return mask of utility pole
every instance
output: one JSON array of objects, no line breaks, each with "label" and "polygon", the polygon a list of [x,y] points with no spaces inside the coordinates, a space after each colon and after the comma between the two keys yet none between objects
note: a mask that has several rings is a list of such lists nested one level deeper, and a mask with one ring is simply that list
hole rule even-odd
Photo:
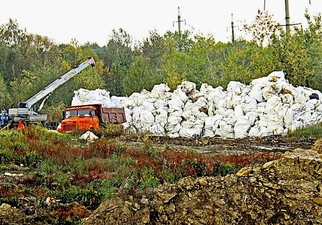
[{"label": "utility pole", "polygon": [[[288,33],[290,28],[290,26],[299,25],[301,25],[301,23],[297,23],[291,24],[290,21],[289,3],[289,0],[285,0],[285,15],[286,25],[285,23],[286,28],[286,32]],[[311,4],[311,0],[309,0],[309,4]]]},{"label": "utility pole", "polygon": [[289,0],[285,0],[285,14],[286,18],[285,16],[286,24],[286,31],[288,34],[290,25],[290,20],[289,5]]},{"label": "utility pole", "polygon": [[178,29],[179,37],[181,37],[181,22],[187,22],[185,20],[181,20],[180,6],[179,8],[178,6],[178,20],[173,22],[179,23],[178,24]]},{"label": "utility pole", "polygon": [[[288,33],[290,28],[290,26],[297,25],[301,25],[301,23],[290,24],[290,19],[289,4],[289,0],[285,0],[285,15],[286,25],[285,23],[286,28],[286,32]],[[265,12],[266,4],[266,0],[264,0],[264,10]],[[311,4],[311,0],[309,0],[309,4]]]},{"label": "utility pole", "polygon": [[236,42],[235,41],[234,26],[233,13],[231,13],[231,23],[232,37],[232,43]]}]

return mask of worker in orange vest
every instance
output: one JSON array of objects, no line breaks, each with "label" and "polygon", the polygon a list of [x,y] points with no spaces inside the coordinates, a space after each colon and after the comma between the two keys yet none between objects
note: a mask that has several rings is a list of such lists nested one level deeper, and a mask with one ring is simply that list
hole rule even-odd
[{"label": "worker in orange vest", "polygon": [[25,126],[22,120],[20,119],[18,122],[18,130],[24,130],[25,128]]}]

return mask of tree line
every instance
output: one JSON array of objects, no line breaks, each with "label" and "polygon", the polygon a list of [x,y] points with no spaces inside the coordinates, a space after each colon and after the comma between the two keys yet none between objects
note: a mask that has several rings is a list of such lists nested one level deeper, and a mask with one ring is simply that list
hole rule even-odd
[{"label": "tree line", "polygon": [[149,36],[139,43],[133,43],[132,37],[123,29],[113,30],[105,46],[100,46],[96,43],[87,43],[80,45],[77,40],[73,39],[67,44],[56,44],[48,37],[30,33],[19,27],[18,21],[10,19],[7,23],[0,26],[0,108],[17,107],[18,102],[23,102],[41,90],[56,79],[81,63],[91,56],[96,60],[96,66],[92,69],[87,69],[57,89],[51,96],[46,104],[45,109],[56,110],[62,107],[70,105],[75,90],[82,88],[89,89],[95,89],[99,88],[108,90],[111,95],[122,96],[127,96],[144,89],[151,90],[155,84],[165,83],[173,90],[184,80],[195,82],[198,88],[204,82],[214,87],[221,86],[225,89],[229,82],[233,80],[248,84],[254,79],[266,76],[273,71],[283,70],[291,84],[298,86],[305,86],[322,91],[322,27],[321,14],[311,16],[307,11],[304,16],[307,22],[307,28],[292,26],[289,32],[285,32],[283,26],[275,22],[268,12],[258,11],[254,21],[250,24],[243,24],[243,32],[250,34],[252,38],[248,40],[241,38],[229,43],[216,42],[215,37],[211,35],[206,36],[187,30],[179,33],[169,31],[162,35],[155,30],[150,31]]}]

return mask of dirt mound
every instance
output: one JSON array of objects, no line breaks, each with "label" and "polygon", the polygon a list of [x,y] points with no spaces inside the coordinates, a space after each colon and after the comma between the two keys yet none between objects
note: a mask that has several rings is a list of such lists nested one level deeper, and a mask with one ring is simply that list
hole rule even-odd
[{"label": "dirt mound", "polygon": [[164,184],[148,193],[133,193],[126,191],[104,202],[84,221],[85,225],[98,224],[322,224],[322,218],[322,154],[322,141],[318,140],[310,150],[298,149],[285,152],[279,160],[269,162],[260,167],[245,167],[236,174],[220,177],[201,177],[197,178],[187,177],[180,180],[177,185]]}]

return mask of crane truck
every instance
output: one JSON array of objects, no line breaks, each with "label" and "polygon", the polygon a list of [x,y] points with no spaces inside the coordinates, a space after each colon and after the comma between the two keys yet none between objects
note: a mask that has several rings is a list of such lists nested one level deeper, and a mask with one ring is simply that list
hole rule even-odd
[{"label": "crane truck", "polygon": [[[4,128],[9,126],[12,127],[16,127],[22,122],[27,125],[31,123],[39,122],[41,123],[45,123],[47,119],[47,114],[39,114],[39,112],[43,107],[45,102],[49,97],[53,91],[66,82],[78,74],[83,70],[90,65],[95,67],[95,62],[93,58],[89,57],[88,59],[75,68],[66,73],[30,98],[27,101],[18,103],[18,108],[11,108],[7,111],[2,109],[0,116],[0,126]],[[34,110],[35,106],[41,99],[42,101],[39,107],[36,111]]]}]

